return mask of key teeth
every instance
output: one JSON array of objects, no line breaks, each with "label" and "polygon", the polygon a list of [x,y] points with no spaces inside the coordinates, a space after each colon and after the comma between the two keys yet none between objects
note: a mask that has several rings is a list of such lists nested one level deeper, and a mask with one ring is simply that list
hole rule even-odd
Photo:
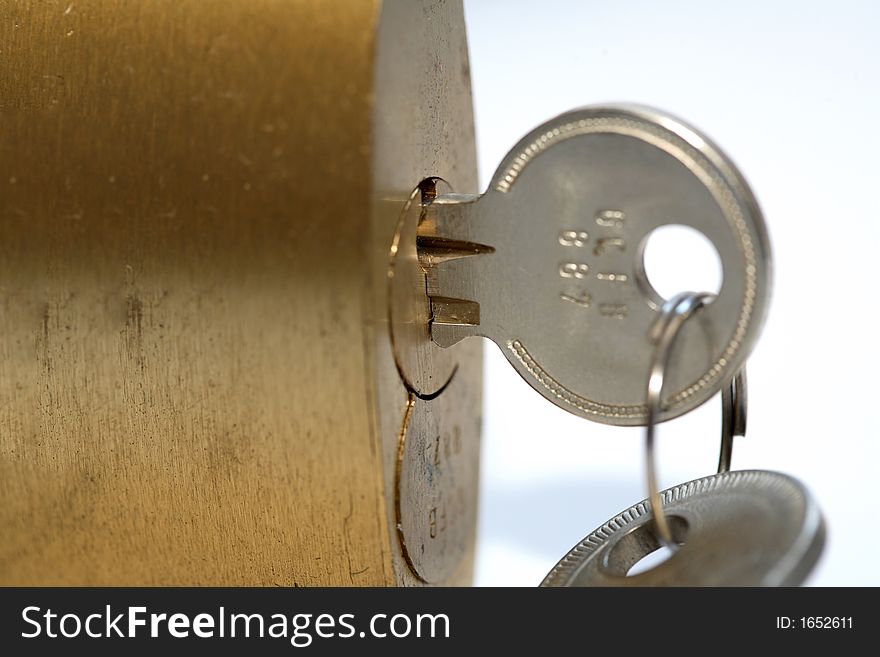
[{"label": "key teeth", "polygon": [[[443,347],[449,347],[465,338],[479,334],[480,318],[480,306],[478,302],[470,300],[433,295],[430,296],[432,316],[430,323],[430,330],[432,341]],[[430,274],[428,278],[430,290]]]},{"label": "key teeth", "polygon": [[448,261],[461,258],[493,253],[495,252],[494,247],[477,243],[440,237],[431,235],[417,237],[417,248],[419,260],[423,267],[432,267]]},{"label": "key teeth", "polygon": [[494,247],[477,243],[434,236],[419,236],[417,240],[417,249],[419,262],[426,276],[426,290],[429,297],[444,297],[440,280],[442,268],[446,263],[476,256],[495,253]]},{"label": "key teeth", "polygon": [[452,346],[465,338],[478,335],[475,325],[447,324],[433,322],[431,325],[431,336],[433,341],[440,346],[445,348]]},{"label": "key teeth", "polygon": [[480,307],[478,303],[470,300],[459,299],[436,296],[431,298],[432,316],[432,323],[439,324],[465,326],[478,326],[480,322]]},{"label": "key teeth", "polygon": [[467,286],[450,288],[446,277],[458,267],[447,264],[453,261],[495,253],[494,247],[466,239],[469,233],[465,212],[477,197],[472,195],[443,195],[424,205],[424,211],[419,227],[417,246],[419,262],[426,276],[426,290],[431,302],[432,318],[430,324],[431,336],[434,342],[443,347],[449,347],[466,337],[477,334],[480,323],[480,303],[462,296],[469,296]]},{"label": "key teeth", "polygon": [[478,302],[466,299],[443,296],[440,283],[440,267],[445,263],[464,258],[494,253],[495,249],[490,246],[469,241],[446,238],[433,235],[422,235],[417,238],[417,246],[419,261],[426,275],[426,291],[431,301],[432,316],[431,325],[431,336],[435,343],[443,347],[450,347],[464,338],[476,334],[476,328],[480,323],[480,307]]}]

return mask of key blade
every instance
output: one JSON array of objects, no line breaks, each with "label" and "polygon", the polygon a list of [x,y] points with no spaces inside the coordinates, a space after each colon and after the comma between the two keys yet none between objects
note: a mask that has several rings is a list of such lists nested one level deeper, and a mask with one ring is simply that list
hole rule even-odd
[{"label": "key blade", "polygon": [[475,206],[476,196],[450,194],[438,197],[425,207],[424,217],[420,225],[417,243],[419,261],[426,274],[426,290],[431,302],[432,317],[430,321],[431,335],[434,342],[443,347],[449,347],[467,337],[480,335],[480,304],[474,297],[474,288],[466,283],[472,281],[476,275],[471,265],[472,261],[494,253],[494,247],[471,239],[473,222],[470,215]]}]

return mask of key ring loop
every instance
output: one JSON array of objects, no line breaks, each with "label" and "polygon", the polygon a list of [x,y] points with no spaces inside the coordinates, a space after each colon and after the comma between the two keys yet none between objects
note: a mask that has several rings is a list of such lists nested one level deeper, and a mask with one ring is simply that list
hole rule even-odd
[{"label": "key ring loop", "polygon": [[[646,475],[649,498],[654,522],[659,539],[668,549],[678,549],[678,543],[674,540],[664,511],[658,487],[655,451],[655,438],[656,418],[660,415],[663,386],[671,352],[676,338],[686,321],[715,298],[714,294],[686,292],[675,296],[663,304],[652,334],[655,345],[647,386],[647,411],[645,436],[646,458]],[[718,467],[718,473],[728,471],[730,467],[734,436],[744,436],[746,428],[747,403],[745,367],[743,367],[722,391],[722,417],[721,446]]]}]

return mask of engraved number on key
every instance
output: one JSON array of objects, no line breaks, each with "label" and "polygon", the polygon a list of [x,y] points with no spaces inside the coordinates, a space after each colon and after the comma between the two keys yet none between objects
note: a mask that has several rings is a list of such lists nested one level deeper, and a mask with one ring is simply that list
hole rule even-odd
[{"label": "engraved number on key", "polygon": [[[605,256],[619,252],[626,252],[626,242],[622,232],[626,219],[626,215],[624,211],[617,209],[611,210],[602,210],[597,213],[595,220],[596,225],[605,230],[602,237],[597,238],[592,254],[601,262]],[[609,301],[601,302],[598,307],[600,316],[612,319],[623,319],[627,317],[629,310],[627,304],[613,298]],[[627,285],[630,277],[624,273],[607,270],[603,270],[596,273],[596,279],[601,282],[615,284],[614,287]],[[612,294],[618,291],[612,289]]]},{"label": "engraved number on key", "polygon": [[[609,253],[626,251],[626,240],[618,234],[624,225],[626,214],[621,210],[603,210],[598,212],[595,218],[596,225],[610,234],[596,239],[593,255],[601,261],[601,257]],[[562,247],[586,247],[590,235],[586,231],[574,229],[565,229],[559,232],[558,241]],[[590,271],[589,263],[564,262],[559,265],[559,277],[567,279],[585,279]],[[616,319],[624,319],[628,313],[628,306],[624,303],[612,300],[598,304],[598,312],[601,317]],[[587,289],[582,288],[571,292],[564,290],[559,295],[561,300],[589,309],[592,304],[592,296]],[[628,284],[629,276],[625,273],[610,271],[598,271],[595,280],[605,283]]]},{"label": "engraved number on key", "polygon": [[[571,247],[582,248],[586,246],[590,236],[586,231],[575,229],[565,229],[559,232],[558,241],[562,247]],[[585,279],[589,271],[588,263],[564,262],[559,266],[558,275],[564,279]],[[574,290],[570,293],[565,290],[559,293],[560,299],[586,308],[590,308],[592,297],[586,289],[581,288]]]}]

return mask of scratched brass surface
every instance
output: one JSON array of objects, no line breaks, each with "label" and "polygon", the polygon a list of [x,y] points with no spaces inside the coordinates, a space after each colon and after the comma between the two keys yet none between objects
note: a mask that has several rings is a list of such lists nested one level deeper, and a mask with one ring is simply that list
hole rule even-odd
[{"label": "scratched brass surface", "polygon": [[[395,463],[409,396],[396,374],[387,329],[387,253],[404,198],[426,175],[442,175],[460,192],[476,192],[472,115],[462,13],[458,2],[308,2],[293,0],[45,0],[0,3],[0,500],[0,584],[164,584],[343,585],[420,583],[406,562],[395,526]],[[474,460],[478,452],[480,351],[472,347],[458,373],[473,391],[444,418],[464,426],[463,446]],[[467,583],[471,573],[473,530],[456,552],[444,583]],[[475,506],[476,485],[465,496]]]},{"label": "scratched brass surface", "polygon": [[[370,255],[375,256],[372,310],[377,312],[370,323],[376,376],[375,392],[380,399],[378,421],[385,480],[385,510],[392,541],[391,562],[402,583],[469,584],[473,563],[481,408],[482,344],[457,344],[451,355],[458,367],[448,387],[434,401],[407,395],[394,362],[388,326],[388,274],[391,261],[389,249],[405,205],[417,183],[431,176],[441,176],[458,192],[477,192],[476,160],[470,78],[461,2],[416,2],[401,0],[384,5],[377,41],[372,167],[374,200]],[[473,469],[456,479],[445,476],[422,478],[418,485],[408,487],[411,497],[394,501],[400,490],[398,456],[409,453],[408,436],[417,435],[416,443],[456,431],[461,435],[461,451],[456,459],[469,461]],[[429,571],[414,572],[406,558],[406,550],[421,550],[422,543],[433,558]],[[449,534],[460,538],[463,545],[453,545],[446,533],[432,535],[432,508],[435,514],[447,512]],[[466,500],[467,512],[455,514],[441,503],[453,494]],[[400,508],[410,520],[406,534],[396,530],[402,519],[395,509]],[[426,468],[433,468],[434,456],[429,450],[418,454]],[[414,404],[412,418],[405,430],[408,399]],[[405,535],[412,544],[401,545]],[[431,339],[426,329],[422,339]],[[388,440],[390,434],[402,439]]]}]

